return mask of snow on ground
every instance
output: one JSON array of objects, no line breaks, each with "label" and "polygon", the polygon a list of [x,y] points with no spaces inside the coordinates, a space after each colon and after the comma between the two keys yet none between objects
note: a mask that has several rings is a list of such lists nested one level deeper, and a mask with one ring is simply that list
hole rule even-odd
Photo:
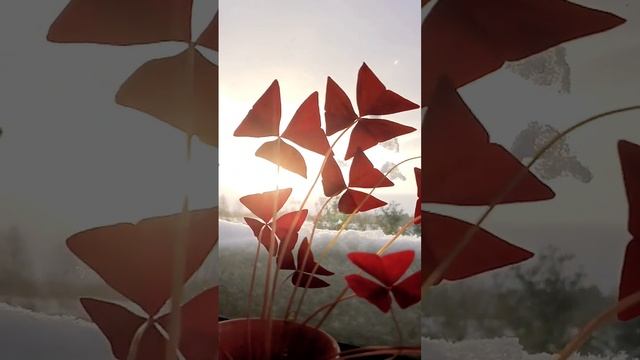
[{"label": "snow on ground", "polygon": [[100,332],[93,324],[72,317],[43,315],[26,310],[17,308],[4,304],[0,304],[0,350],[2,354],[0,358],[4,360],[106,360],[112,359],[109,345]]},{"label": "snow on ground", "polygon": [[[508,338],[468,340],[452,343],[442,340],[434,340],[422,338],[422,358],[432,360],[553,360],[555,356],[548,354],[541,354],[531,355],[526,353],[516,338]],[[570,359],[573,360],[631,360],[628,356],[622,355],[603,357],[584,355],[576,355]]]}]

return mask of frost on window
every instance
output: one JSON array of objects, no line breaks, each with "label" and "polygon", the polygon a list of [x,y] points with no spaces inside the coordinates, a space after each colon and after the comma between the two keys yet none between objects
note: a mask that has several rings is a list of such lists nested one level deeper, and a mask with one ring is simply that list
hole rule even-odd
[{"label": "frost on window", "polygon": [[[569,145],[564,138],[553,145],[533,167],[536,172],[543,180],[550,180],[562,177],[570,176],[584,183],[588,183],[592,180],[593,175],[589,168],[583,164],[571,150]],[[517,135],[511,147],[511,151],[519,160],[524,161],[530,159],[548,143],[559,134],[558,130],[552,126],[535,121],[529,123],[528,126]]]},{"label": "frost on window", "polygon": [[506,68],[525,79],[530,81],[539,86],[551,86],[556,87],[559,93],[570,93],[571,89],[571,70],[566,58],[566,49],[562,46],[550,49],[535,56],[530,57],[520,61],[507,63]]}]

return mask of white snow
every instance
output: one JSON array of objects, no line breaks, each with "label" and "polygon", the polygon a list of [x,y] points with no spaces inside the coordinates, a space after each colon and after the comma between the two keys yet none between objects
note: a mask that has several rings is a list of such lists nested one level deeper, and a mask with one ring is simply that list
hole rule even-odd
[{"label": "white snow", "polygon": [[0,303],[0,348],[2,352],[1,360],[109,360],[113,358],[108,343],[97,327],[90,323],[72,317],[44,315]]},{"label": "white snow", "polygon": [[[441,340],[437,340],[422,338],[422,358],[432,360],[553,360],[554,356],[550,354],[527,354],[523,349],[516,338],[481,339],[475,340],[466,340],[454,343]],[[570,360],[632,360],[624,354],[614,356],[602,357],[587,355],[574,355]]]}]

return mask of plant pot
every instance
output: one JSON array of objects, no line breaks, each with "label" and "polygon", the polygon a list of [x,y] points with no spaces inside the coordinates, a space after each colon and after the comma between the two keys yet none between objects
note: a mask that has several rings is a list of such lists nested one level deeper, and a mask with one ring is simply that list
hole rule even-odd
[{"label": "plant pot", "polygon": [[340,351],[337,342],[324,331],[296,323],[275,319],[271,321],[271,345],[267,355],[266,339],[267,335],[267,321],[260,319],[251,319],[242,318],[219,322],[219,360],[282,360],[286,359],[325,360],[336,359]]}]

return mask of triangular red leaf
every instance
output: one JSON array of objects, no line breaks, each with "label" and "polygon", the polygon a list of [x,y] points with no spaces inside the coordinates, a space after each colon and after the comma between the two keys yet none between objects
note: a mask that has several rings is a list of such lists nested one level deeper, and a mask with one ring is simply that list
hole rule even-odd
[{"label": "triangular red leaf", "polygon": [[[329,287],[330,284],[323,280],[315,276],[311,276],[310,274],[297,271],[293,273],[291,280],[293,285],[300,284],[300,287],[315,288],[320,288]],[[309,282],[308,286],[305,285]]]},{"label": "triangular red leaf", "polygon": [[218,51],[219,39],[218,40],[219,34],[218,11],[214,16],[214,17],[205,30],[201,34],[197,40],[196,44],[202,46],[203,46],[215,51]]},{"label": "triangular red leaf", "polygon": [[389,287],[396,283],[409,267],[413,261],[415,255],[413,250],[408,250],[388,254],[383,256],[380,256],[374,253],[358,252],[353,252],[348,254],[348,258],[356,265],[363,270],[374,277],[385,285]]},{"label": "triangular red leaf", "polygon": [[363,151],[360,150],[356,152],[350,168],[349,179],[349,187],[368,188],[385,187],[394,186],[393,182],[386,177],[382,172],[375,168]]},{"label": "triangular red leaf", "polygon": [[137,304],[150,315],[155,315],[169,297],[171,293],[173,273],[174,242],[186,240],[186,263],[183,282],[187,281],[200,266],[216,244],[218,236],[217,209],[190,211],[186,217],[181,213],[167,216],[145,219],[136,224],[120,224],[87,230],[71,236],[67,241],[67,245],[72,252],[95,271],[114,289]]},{"label": "triangular red leaf", "polygon": [[292,141],[302,147],[311,151],[315,152],[324,156],[330,148],[325,132],[322,130],[318,102],[318,92],[314,92],[304,101],[294,115],[286,130],[282,133],[281,137]]},{"label": "triangular red leaf", "polygon": [[358,296],[365,299],[377,307],[383,312],[385,313],[389,311],[391,307],[391,297],[388,289],[379,284],[374,282],[359,275],[347,275],[345,278],[350,289]]},{"label": "triangular red leaf", "polygon": [[[484,230],[480,229],[474,236],[470,242],[451,264],[444,274],[444,278],[448,280],[458,280],[527,260],[533,256],[531,252],[511,244]],[[422,268],[425,273],[425,277],[430,275],[429,269],[433,269],[446,258],[474,225],[451,217],[428,212],[422,212],[422,250],[421,254]]]},{"label": "triangular red leaf", "polygon": [[264,246],[267,251],[270,247],[270,238],[272,230],[262,222],[258,220],[248,217],[244,217],[245,222],[248,224],[257,240]]},{"label": "triangular red leaf", "polygon": [[202,56],[199,51],[194,48],[190,48],[175,56],[152,60],[144,64],[129,77],[119,90],[116,96],[116,103],[144,112],[184,132],[195,135],[207,145],[218,146],[218,67]]},{"label": "triangular red leaf", "polygon": [[417,218],[421,215],[422,195],[422,181],[421,169],[419,168],[414,168],[414,172],[416,181],[417,189],[417,195],[418,199],[417,199],[415,208],[414,217],[414,224],[419,224],[422,222]]},{"label": "triangular red leaf", "polygon": [[418,271],[394,286],[391,291],[398,305],[403,309],[415,304],[419,302],[421,298],[421,286],[422,280],[421,273],[422,272]]},{"label": "triangular red leaf", "polygon": [[385,85],[381,82],[367,65],[364,62],[358,73],[357,90],[357,100],[360,116],[373,115],[383,115],[392,114],[419,108],[418,105],[402,97],[396,93],[386,89]]},{"label": "triangular red leaf", "polygon": [[280,139],[278,139],[265,143],[256,151],[255,155],[267,160],[299,175],[306,178],[307,174],[307,168],[304,158],[297,149]]},{"label": "triangular red leaf", "polygon": [[[640,291],[640,240],[634,239],[627,245],[619,290],[619,299],[622,300],[624,298]],[[640,303],[633,306],[618,314],[618,318],[623,321],[627,321],[636,318],[640,316]]]},{"label": "triangular red leaf", "polygon": [[144,324],[146,320],[132,313],[122,306],[99,300],[88,298],[81,298],[80,301],[83,307],[91,319],[105,336],[110,344],[112,352],[115,358],[121,360],[126,360],[134,336],[138,329]]},{"label": "triangular red leaf", "polygon": [[52,42],[71,43],[97,43],[117,45],[126,45],[173,41],[191,42],[191,22],[192,0],[170,0],[166,1],[148,0],[72,0],[50,27],[47,39]]},{"label": "triangular red leaf", "polygon": [[[338,208],[340,212],[346,214],[350,214],[354,212],[360,205],[358,212],[366,212],[366,211],[381,207],[388,203],[378,199],[372,195],[367,198],[368,194],[355,190],[351,189],[347,189],[340,199],[338,203]],[[361,202],[363,204],[360,206]]]},{"label": "triangular red leaf", "polygon": [[257,101],[244,119],[234,132],[234,136],[245,137],[255,137],[278,136],[281,116],[281,103],[279,82],[275,79],[269,87]]},{"label": "triangular red leaf", "polygon": [[460,87],[500,68],[507,61],[517,61],[565,42],[609,29],[624,23],[624,19],[608,13],[587,8],[565,0],[443,0],[437,2],[424,21],[422,27],[422,106],[430,106],[438,79],[444,75],[451,77],[455,88]]},{"label": "triangular red leaf", "polygon": [[[308,209],[302,209],[304,210],[291,212],[284,214],[277,219],[276,224],[276,234],[280,240],[284,241],[289,233],[289,231],[292,231],[292,235],[298,236],[297,235],[305,221],[307,217],[308,213]],[[271,223],[268,225],[273,229],[273,224]]]},{"label": "triangular red leaf", "polygon": [[[443,80],[431,106],[425,115],[422,134],[422,169],[425,173],[422,186],[428,191],[424,194],[424,202],[440,203],[460,205],[487,205],[495,201],[524,170],[524,166],[514,156],[501,146],[490,142],[489,135],[460,97],[449,81]],[[499,203],[510,203],[551,199],[555,196],[554,192],[528,171],[519,182]]]},{"label": "triangular red leaf", "polygon": [[360,119],[352,131],[345,157],[345,161],[354,156],[359,149],[363,151],[384,142],[392,139],[396,137],[410,133],[416,130],[415,128],[399,124],[388,120],[380,119]]},{"label": "triangular red leaf", "polygon": [[[218,326],[218,287],[214,287],[204,291],[193,298],[181,307],[181,333],[179,349],[187,360],[213,360],[217,359]],[[160,318],[158,322],[162,325],[164,329],[168,329],[170,317],[169,313]]]},{"label": "triangular red leaf", "polygon": [[[316,275],[329,276],[334,274],[334,273],[321,266],[316,263],[315,258],[311,249],[308,239],[304,238],[298,250],[297,259],[297,266],[299,271],[307,273],[312,273],[315,267],[318,266],[315,272]],[[306,261],[303,267],[303,262],[305,258],[306,255]]]},{"label": "triangular red leaf", "polygon": [[618,141],[618,149],[623,175],[629,209],[629,213],[628,228],[631,234],[636,237],[640,237],[640,146],[627,141]]},{"label": "triangular red leaf", "polygon": [[[640,291],[640,240],[637,239],[640,235],[640,146],[636,144],[623,140],[618,142],[618,149],[626,192],[629,211],[628,229],[635,238],[627,245],[619,290],[619,299],[622,299],[635,293]],[[640,305],[635,305],[618,314],[619,319],[625,321],[633,319],[640,316]]]},{"label": "triangular red leaf", "polygon": [[330,76],[327,80],[325,107],[326,134],[330,136],[351,126],[358,117],[353,108],[351,101],[345,92],[336,84]]},{"label": "triangular red leaf", "polygon": [[338,164],[333,156],[327,157],[326,163],[322,171],[322,182],[324,195],[328,197],[336,196],[340,193],[347,188],[342,172]]},{"label": "triangular red leaf", "polygon": [[279,211],[285,204],[291,194],[292,190],[291,188],[287,188],[244,196],[239,199],[241,203],[259,218],[263,220],[265,223],[271,221],[274,213]]}]

